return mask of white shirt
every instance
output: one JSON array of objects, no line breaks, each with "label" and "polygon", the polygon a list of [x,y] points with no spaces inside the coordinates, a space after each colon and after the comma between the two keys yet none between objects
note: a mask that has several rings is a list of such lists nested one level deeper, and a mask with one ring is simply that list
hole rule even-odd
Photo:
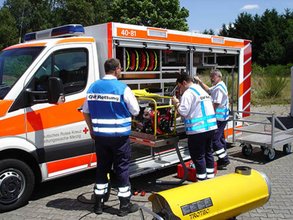
[{"label": "white shirt", "polygon": [[228,108],[228,95],[227,88],[224,82],[222,81],[220,81],[220,82],[210,88],[211,98],[212,96],[213,103],[219,104],[219,107],[225,107],[227,105]]},{"label": "white shirt", "polygon": [[[198,84],[194,84],[189,87],[182,95],[178,109],[179,114],[185,118],[186,119],[191,119],[203,117],[213,115],[215,114],[213,107],[211,98],[209,94],[200,86]],[[193,134],[198,133],[205,132],[208,130],[202,129],[194,131],[190,131],[186,134]],[[215,125],[210,127],[209,130],[212,130],[217,129],[216,123]],[[208,122],[214,122],[216,121],[215,116],[213,119],[209,119]],[[195,92],[191,89],[189,88],[194,88],[198,93],[199,94],[195,94]],[[202,107],[203,107],[205,111],[205,115],[203,115]],[[202,122],[199,123],[203,123],[203,120]]]},{"label": "white shirt", "polygon": [[[125,88],[124,95],[124,101],[126,104],[130,113],[134,116],[138,115],[140,111],[140,108],[137,100],[130,88],[128,86]],[[86,99],[83,105],[83,112],[85,113],[89,113],[88,103]],[[111,75],[106,75],[102,78],[105,79],[117,79],[115,76]]]},{"label": "white shirt", "polygon": [[212,96],[213,103],[218,104],[217,108],[215,110],[218,116],[217,110],[218,109],[219,110],[221,109],[227,111],[227,117],[223,118],[217,116],[217,120],[220,121],[224,121],[228,120],[229,116],[229,100],[227,88],[224,82],[222,81],[220,81],[214,86],[210,88],[211,98]]},{"label": "white shirt", "polygon": [[[198,112],[201,112],[200,106],[195,104],[200,101],[198,100],[196,100],[196,98],[192,91],[189,89],[187,89],[183,94],[181,98],[179,108],[178,106],[178,111],[180,114],[182,116],[186,118],[194,118],[196,115],[197,117]],[[210,98],[207,99],[211,102],[211,100],[209,94],[205,91],[197,84],[193,84],[191,87],[195,88],[200,94],[205,96]]]}]

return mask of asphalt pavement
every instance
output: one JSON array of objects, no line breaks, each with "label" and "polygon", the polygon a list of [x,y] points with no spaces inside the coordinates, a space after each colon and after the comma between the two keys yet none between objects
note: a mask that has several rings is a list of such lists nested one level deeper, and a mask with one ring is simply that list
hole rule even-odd
[{"label": "asphalt pavement", "polygon": [[[91,170],[80,174],[73,175],[41,184],[37,187],[31,199],[27,205],[16,210],[0,214],[0,219],[10,220],[27,219],[65,219],[69,220],[84,219],[142,219],[140,212],[132,213],[125,217],[118,217],[117,213],[119,206],[119,202],[116,195],[116,191],[112,190],[110,197],[103,214],[97,216],[93,211],[93,204],[92,195],[95,171]],[[251,219],[260,220],[267,219],[271,220],[276,219],[293,219],[293,186],[292,182],[293,178],[293,154],[284,155],[281,149],[276,149],[276,158],[270,162],[266,161],[262,152],[258,146],[254,146],[253,152],[251,156],[247,157],[243,155],[239,146],[235,146],[228,149],[228,153],[231,161],[231,163],[226,170],[219,170],[216,177],[228,174],[234,172],[236,166],[248,166],[266,174],[270,179],[272,186],[272,192],[270,200],[262,207],[252,210],[237,217],[238,220],[244,220]],[[148,198],[152,193],[175,187],[171,185],[158,185],[153,183],[155,179],[176,181],[180,180],[176,176],[176,167],[172,167],[166,169],[132,179],[132,188],[141,193],[132,197],[132,201],[140,205],[152,209],[152,205]],[[144,212],[144,219],[152,219],[152,216]],[[143,197],[142,191],[147,192]],[[184,184],[190,184],[187,180]]]}]

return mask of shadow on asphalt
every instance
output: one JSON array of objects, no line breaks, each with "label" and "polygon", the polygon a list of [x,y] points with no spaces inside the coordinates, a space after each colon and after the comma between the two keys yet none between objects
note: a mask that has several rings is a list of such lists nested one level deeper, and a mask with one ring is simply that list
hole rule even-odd
[{"label": "shadow on asphalt", "polygon": [[[47,202],[46,206],[64,210],[75,210],[88,211],[89,213],[85,215],[93,213],[93,207],[94,199],[93,194],[92,187],[86,192],[79,194],[76,199],[68,198],[61,198],[67,196],[61,193],[69,191],[90,185],[94,186],[95,178],[95,169],[87,171],[47,182],[39,184],[36,188],[32,197],[31,200],[38,200],[46,197],[53,196],[51,200]],[[176,187],[177,185],[170,185],[156,184],[155,182],[157,179],[162,180],[168,179],[177,182],[181,181],[176,177],[177,173],[177,166],[171,167],[141,176],[137,177],[131,179],[131,184],[133,192],[138,191],[141,193],[137,196],[132,196],[132,201],[139,203],[145,203],[149,195],[143,198],[141,192],[143,191],[147,193],[159,192],[160,191]],[[107,213],[115,215],[117,214],[118,209],[112,207],[119,207],[119,201],[117,197],[117,189],[112,188],[110,198],[107,204],[111,204],[111,206],[106,206],[105,211]],[[60,197],[56,197],[59,193]],[[85,216],[81,217],[84,218]]]},{"label": "shadow on asphalt", "polygon": [[49,196],[71,190],[88,185],[93,184],[94,184],[95,178],[95,169],[94,169],[86,171],[57,179],[42,183],[38,184],[31,198],[31,200],[36,200]]},{"label": "shadow on asphalt", "polygon": [[[66,210],[77,210],[88,211],[87,215],[93,213],[93,205],[94,201],[92,189],[95,181],[95,169],[91,170],[54,180],[39,184],[36,188],[32,197],[31,200],[36,200],[51,196],[54,196],[64,192],[80,188],[81,187],[90,186],[90,188],[84,189],[88,192],[81,192],[75,199],[69,198],[52,197],[52,199],[47,203],[47,207],[51,207]],[[140,193],[136,196],[132,196],[132,200],[137,203],[142,203],[147,201],[148,194],[146,198],[142,198],[141,192],[151,193],[158,192],[179,186],[175,184],[170,185],[156,184],[156,180],[163,180],[178,182],[181,180],[176,177],[177,173],[177,165],[154,172],[137,177],[131,179],[132,190]],[[249,164],[264,164],[268,163],[265,159],[262,150],[258,147],[253,147],[253,153],[248,157],[244,156],[241,151],[233,152],[229,154],[232,160],[238,161],[249,166]],[[113,207],[119,207],[119,202],[117,198],[117,190],[112,187],[111,196],[107,204],[111,205],[106,207],[105,212],[110,214],[117,215],[117,209]],[[283,152],[276,150],[276,155],[275,160],[276,160],[284,156]],[[183,185],[189,183],[184,181]]]}]

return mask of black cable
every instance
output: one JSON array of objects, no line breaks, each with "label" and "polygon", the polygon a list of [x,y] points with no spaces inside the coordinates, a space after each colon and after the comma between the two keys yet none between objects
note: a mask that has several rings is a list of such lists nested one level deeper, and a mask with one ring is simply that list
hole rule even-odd
[{"label": "black cable", "polygon": [[156,180],[155,182],[156,184],[165,185],[181,185],[185,180],[186,182],[186,180],[188,176],[188,170],[182,157],[180,151],[178,144],[177,142],[175,149],[176,147],[176,152],[180,161],[181,166],[182,164],[184,174],[182,179],[181,179],[178,181],[172,181]]}]

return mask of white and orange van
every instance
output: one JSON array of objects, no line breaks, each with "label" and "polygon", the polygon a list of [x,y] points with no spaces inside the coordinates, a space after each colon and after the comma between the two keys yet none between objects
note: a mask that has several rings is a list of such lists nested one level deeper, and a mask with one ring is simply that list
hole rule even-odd
[{"label": "white and orange van", "polygon": [[[236,80],[237,88],[232,91],[234,109],[249,111],[250,107],[251,46],[250,41],[246,40],[141,26],[116,23],[107,23],[86,27],[79,25],[68,25],[31,33],[25,35],[24,42],[4,49],[0,55],[0,212],[15,209],[27,203],[37,182],[42,182],[93,168],[96,164],[94,145],[80,109],[83,103],[90,84],[104,75],[103,64],[107,58],[115,57],[120,59],[123,69],[121,80],[125,81],[132,89],[140,89],[151,88],[160,90],[162,95],[167,95],[175,85],[177,74],[183,71],[194,74],[202,70],[216,67],[226,69]],[[173,141],[151,140],[145,138],[133,136],[133,160],[131,164],[131,176],[138,176],[180,162],[174,148],[174,144],[179,139],[173,137]],[[180,144],[180,150],[184,160],[189,159],[188,150],[184,144]],[[227,133],[231,134],[232,124],[228,123]]]}]

